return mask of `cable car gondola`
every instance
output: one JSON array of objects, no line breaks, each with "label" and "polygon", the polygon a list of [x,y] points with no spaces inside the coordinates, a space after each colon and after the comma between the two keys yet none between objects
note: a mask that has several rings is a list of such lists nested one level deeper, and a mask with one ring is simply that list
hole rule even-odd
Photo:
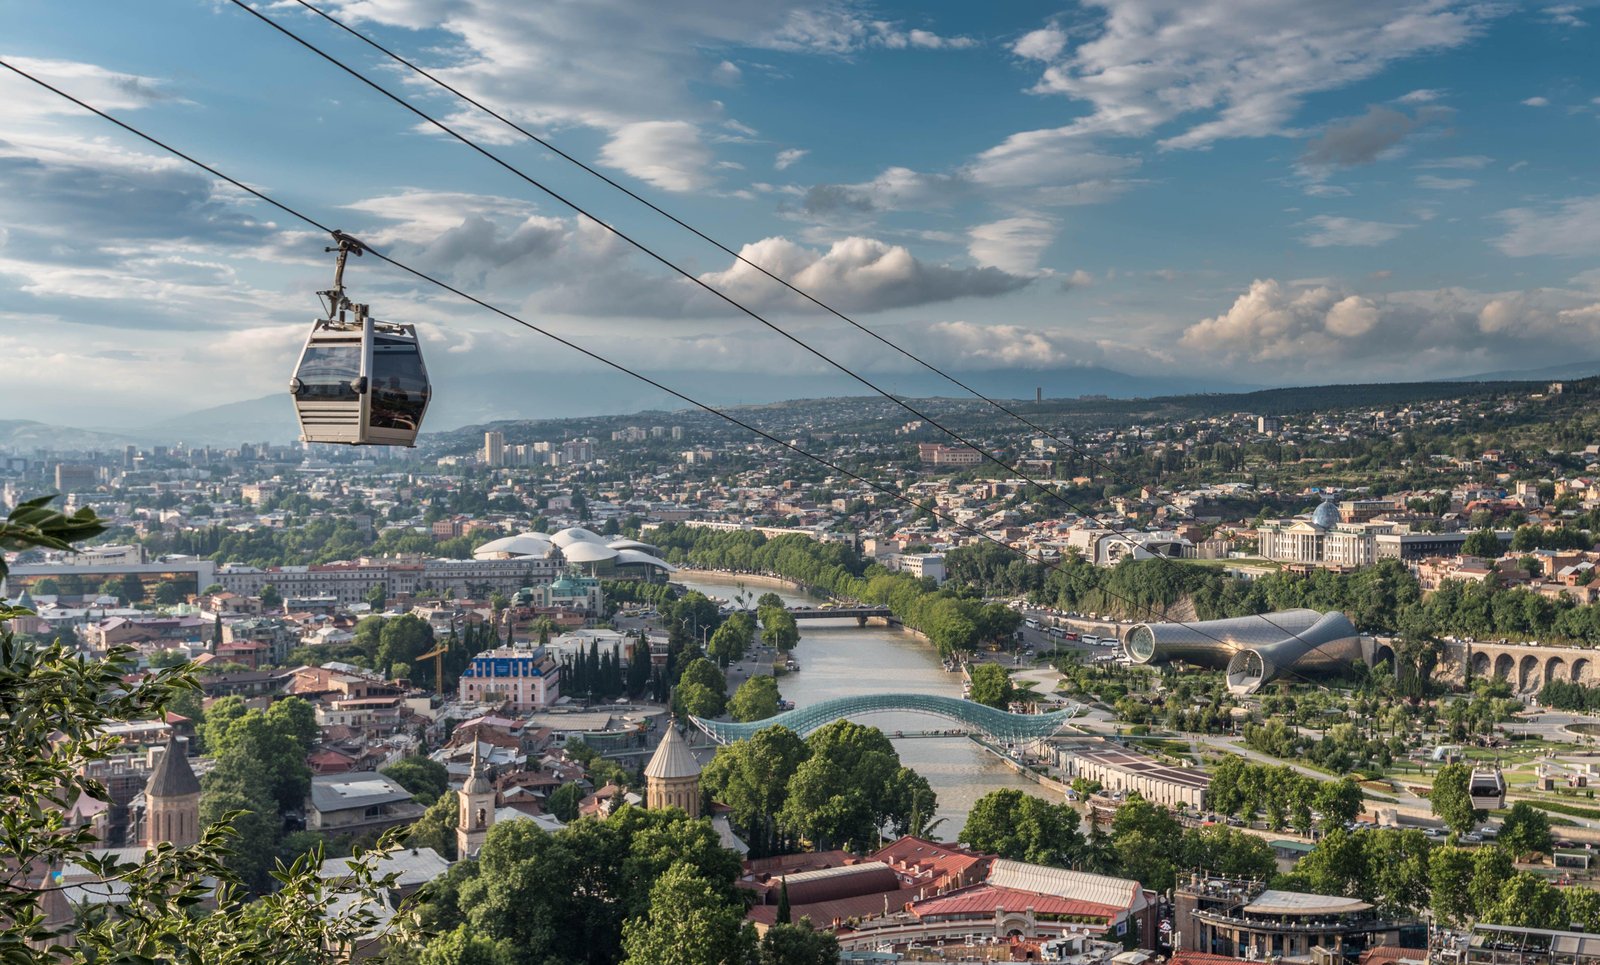
[{"label": "cable car gondola", "polygon": [[289,387],[301,426],[301,441],[353,445],[414,446],[432,392],[415,326],[374,320],[367,305],[352,302],[343,291],[342,276],[348,254],[362,255],[362,243],[341,232],[333,232],[338,245],[325,250],[337,252],[334,286],[318,294],[324,299],[327,317],[314,321]]}]

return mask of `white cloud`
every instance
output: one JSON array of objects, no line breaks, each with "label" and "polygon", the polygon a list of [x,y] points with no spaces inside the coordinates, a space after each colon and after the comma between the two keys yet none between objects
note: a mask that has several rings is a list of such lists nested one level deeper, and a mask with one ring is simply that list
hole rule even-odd
[{"label": "white cloud", "polygon": [[1143,136],[1179,119],[1198,117],[1188,128],[1161,141],[1166,148],[1201,148],[1223,138],[1285,134],[1305,96],[1339,88],[1375,75],[1390,64],[1421,53],[1457,47],[1474,37],[1483,23],[1503,10],[1488,3],[1441,0],[1369,0],[1335,4],[1258,0],[1092,0],[1105,14],[1098,36],[1063,53],[1044,72],[1034,90],[1089,101],[1093,111],[1074,125],[1085,132]]},{"label": "white cloud", "polygon": [[785,149],[778,152],[773,165],[776,170],[785,170],[800,160],[810,152],[804,149]]},{"label": "white cloud", "polygon": [[1318,215],[1308,219],[1300,224],[1313,229],[1300,240],[1310,247],[1349,246],[1376,246],[1392,240],[1412,225],[1369,221],[1339,216]]},{"label": "white cloud", "polygon": [[703,189],[712,182],[706,171],[713,157],[700,138],[700,133],[694,125],[680,121],[645,121],[625,125],[617,129],[601,151],[601,162],[666,190],[680,192]]},{"label": "white cloud", "polygon": [[755,45],[777,49],[846,54],[869,48],[904,49],[911,47],[927,49],[961,49],[976,46],[975,39],[958,36],[943,36],[921,28],[906,29],[898,23],[865,18],[842,4],[792,10],[781,27],[754,41]]},{"label": "white cloud", "polygon": [[1442,90],[1425,88],[1412,91],[1396,99],[1399,103],[1414,104],[1432,103],[1442,98],[1446,92]]},{"label": "white cloud", "polygon": [[[1025,286],[1031,280],[993,267],[963,268],[929,264],[914,257],[908,249],[869,238],[853,237],[836,242],[824,252],[808,248],[781,237],[771,237],[742,247],[740,255],[840,310],[874,311],[968,297],[1000,295]],[[798,307],[799,300],[741,261],[723,271],[704,273],[701,279],[752,307]]]},{"label": "white cloud", "polygon": [[1054,222],[1040,217],[1020,216],[974,226],[969,231],[968,252],[978,264],[993,267],[1016,274],[1025,274],[1036,270],[1043,252],[1055,238],[1056,226]]},{"label": "white cloud", "polygon": [[1018,57],[1048,62],[1054,60],[1064,49],[1068,39],[1066,33],[1054,25],[1032,31],[1026,34],[1013,44],[1012,50]]},{"label": "white cloud", "polygon": [[742,69],[729,60],[722,60],[711,72],[711,78],[713,82],[721,86],[730,87],[738,86],[742,78]]},{"label": "white cloud", "polygon": [[1600,195],[1567,199],[1543,208],[1514,208],[1501,211],[1497,215],[1508,227],[1507,232],[1493,242],[1498,249],[1508,255],[1520,257],[1539,255],[1591,255],[1600,248]]},{"label": "white cloud", "polygon": [[1525,99],[1520,102],[1522,105],[1532,107],[1542,107],[1549,106],[1550,102],[1547,98],[1540,96],[1534,96]]},{"label": "white cloud", "polygon": [[1581,28],[1589,25],[1578,14],[1583,11],[1585,4],[1571,3],[1562,3],[1548,6],[1542,11],[1549,23],[1574,28]]},{"label": "white cloud", "polygon": [[1340,300],[1327,310],[1325,325],[1327,331],[1336,336],[1350,338],[1364,335],[1376,325],[1379,315],[1377,308],[1371,300],[1353,295]]},{"label": "white cloud", "polygon": [[1563,351],[1585,350],[1600,333],[1600,302],[1593,293],[1548,289],[1493,293],[1452,288],[1367,295],[1348,292],[1333,283],[1303,286],[1266,279],[1254,281],[1224,313],[1198,321],[1184,331],[1179,345],[1198,356],[1236,363],[1273,364],[1282,378],[1330,378],[1330,373],[1358,373],[1364,381],[1414,377],[1419,372],[1457,374],[1548,361]]},{"label": "white cloud", "polygon": [[1415,178],[1415,183],[1418,187],[1431,190],[1451,191],[1467,189],[1475,185],[1477,181],[1467,178],[1446,178],[1433,175],[1420,175]]}]

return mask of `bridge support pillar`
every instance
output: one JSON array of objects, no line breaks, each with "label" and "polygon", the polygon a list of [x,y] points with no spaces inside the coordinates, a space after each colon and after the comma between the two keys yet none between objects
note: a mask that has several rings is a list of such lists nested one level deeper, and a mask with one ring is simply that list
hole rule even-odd
[{"label": "bridge support pillar", "polygon": [[856,619],[858,627],[865,627],[868,622],[868,617],[864,616],[857,616]]}]

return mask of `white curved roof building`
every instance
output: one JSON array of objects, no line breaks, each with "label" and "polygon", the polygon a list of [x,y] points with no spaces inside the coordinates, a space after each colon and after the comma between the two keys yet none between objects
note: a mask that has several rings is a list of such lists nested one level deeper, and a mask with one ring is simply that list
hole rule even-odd
[{"label": "white curved roof building", "polygon": [[481,545],[473,551],[474,558],[479,560],[524,557],[546,558],[551,554],[554,544],[550,537],[542,533],[527,532],[500,538]]},{"label": "white curved roof building", "polygon": [[529,532],[493,540],[474,549],[475,559],[503,559],[523,557],[548,558],[557,553],[568,563],[604,568],[627,567],[651,567],[670,574],[677,569],[654,554],[656,547],[636,540],[617,538],[610,541],[582,527],[570,527],[551,535]]},{"label": "white curved roof building", "polygon": [[588,542],[604,545],[605,538],[583,527],[569,527],[552,534],[550,539],[555,545],[564,549],[568,546],[578,542]]}]

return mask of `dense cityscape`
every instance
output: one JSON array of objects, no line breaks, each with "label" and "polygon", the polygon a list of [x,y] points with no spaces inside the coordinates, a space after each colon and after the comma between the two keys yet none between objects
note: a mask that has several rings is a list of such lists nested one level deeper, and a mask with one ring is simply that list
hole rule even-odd
[{"label": "dense cityscape", "polygon": [[[126,683],[193,675],[155,717],[110,720],[61,819],[115,861],[200,842],[204,828],[242,811],[225,865],[244,895],[280,895],[272,870],[317,847],[320,881],[352,882],[352,855],[375,855],[376,905],[340,954],[398,961],[542,961],[581,941],[584,961],[639,960],[636,945],[689,905],[713,917],[707,935],[783,963],[864,954],[1115,958],[1134,948],[1175,958],[1472,957],[1510,936],[1600,928],[1600,892],[1591,888],[1596,687],[1594,577],[1600,450],[1583,436],[1599,381],[1368,388],[1411,400],[1349,407],[1336,389],[1290,396],[1035,403],[1049,434],[1016,433],[962,405],[940,410],[982,440],[982,461],[872,413],[871,402],[818,401],[744,413],[834,468],[749,441],[695,413],[484,426],[430,438],[416,450],[344,450],[298,444],[5,452],[6,504],[96,520],[92,538],[7,554],[14,638],[113,666]],[[72,930],[118,903],[89,859],[55,870],[45,924]],[[901,691],[878,638],[894,636],[919,651],[934,685]],[[981,758],[972,777],[925,776],[901,757],[907,748],[958,747],[917,761]],[[610,869],[600,897],[529,867]],[[871,685],[859,693],[825,677],[830,660]]]},{"label": "dense cityscape", "polygon": [[981,965],[1600,965],[1600,292],[1596,0],[1059,0],[1043,4],[908,3],[903,0],[281,0],[74,1],[0,8],[0,887],[2,965]]}]

